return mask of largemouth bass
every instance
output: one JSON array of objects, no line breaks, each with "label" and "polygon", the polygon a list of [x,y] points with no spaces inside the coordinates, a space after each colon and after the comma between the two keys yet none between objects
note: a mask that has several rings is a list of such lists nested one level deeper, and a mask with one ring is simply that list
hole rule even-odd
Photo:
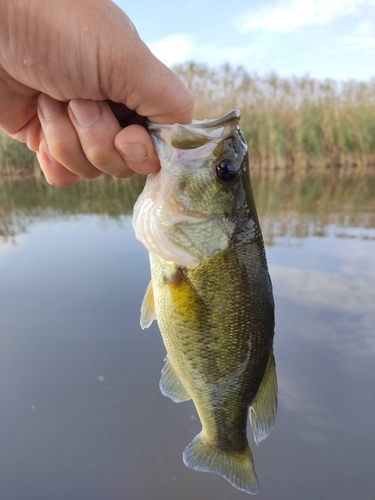
[{"label": "largemouth bass", "polygon": [[236,110],[219,119],[194,122],[190,125],[166,125],[150,123],[148,127],[161,163],[161,171],[149,176],[144,189],[135,206],[133,220],[136,236],[150,252],[151,278],[141,309],[141,325],[144,329],[157,320],[167,352],[160,383],[162,393],[178,403],[192,398],[202,425],[202,430],[186,448],[183,454],[184,463],[193,469],[218,473],[239,489],[252,494],[258,492],[258,483],[247,438],[247,420],[249,415],[256,444],[269,435],[276,416],[277,387],[273,349],[274,323],[274,302],[263,241],[250,181],[247,146],[239,127],[240,112]]}]

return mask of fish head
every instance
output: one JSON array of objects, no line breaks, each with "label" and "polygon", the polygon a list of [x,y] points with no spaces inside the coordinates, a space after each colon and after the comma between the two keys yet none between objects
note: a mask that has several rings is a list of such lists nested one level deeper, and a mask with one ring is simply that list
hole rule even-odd
[{"label": "fish head", "polygon": [[247,190],[249,179],[247,152],[247,145],[238,126],[240,112],[236,110],[219,119],[213,120],[196,121],[189,125],[174,124],[168,125],[150,123],[148,127],[161,163],[161,168],[159,172],[148,177],[145,187],[134,208],[133,224],[137,238],[144,243],[147,249],[166,260],[191,269],[204,260],[224,250],[236,236],[243,234],[249,221],[249,212]]}]

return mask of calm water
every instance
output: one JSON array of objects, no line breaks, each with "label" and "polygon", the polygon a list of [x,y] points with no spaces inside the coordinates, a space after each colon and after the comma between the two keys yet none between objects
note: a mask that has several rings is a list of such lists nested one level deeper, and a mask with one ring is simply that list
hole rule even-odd
[{"label": "calm water", "polygon": [[[135,180],[131,190],[122,183],[99,182],[62,190],[50,188],[40,183],[0,184],[0,395],[0,500],[220,500],[249,498],[217,475],[192,471],[182,464],[182,450],[201,429],[192,402],[176,404],[161,395],[158,384],[165,351],[156,325],[143,332],[139,326],[139,308],[149,279],[148,254],[134,238],[130,212],[139,186]],[[279,407],[276,425],[267,440],[257,448],[250,437],[260,488],[259,500],[322,499],[369,500],[375,497],[375,386],[375,189],[373,177],[325,178],[259,180],[255,185],[275,295],[277,314],[275,350],[279,383]]]}]

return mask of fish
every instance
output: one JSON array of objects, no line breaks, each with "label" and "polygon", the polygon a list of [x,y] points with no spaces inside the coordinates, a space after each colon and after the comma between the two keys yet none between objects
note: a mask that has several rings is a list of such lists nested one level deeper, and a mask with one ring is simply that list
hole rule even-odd
[{"label": "fish", "polygon": [[277,382],[273,349],[274,327],[274,301],[264,244],[251,185],[247,145],[239,127],[240,111],[235,110],[218,119],[195,121],[191,124],[168,125],[149,122],[148,128],[161,164],[161,170],[148,176],[144,189],[134,206],[133,223],[136,237],[149,250],[151,277],[141,308],[141,328],[148,328],[155,319],[158,324],[167,353],[160,380],[161,393],[178,403],[192,399],[203,429],[183,451],[183,461],[190,469],[218,473],[240,490],[255,495],[259,488],[251,451],[247,437],[247,424],[249,418],[256,444],[267,437],[274,424],[277,408]]}]

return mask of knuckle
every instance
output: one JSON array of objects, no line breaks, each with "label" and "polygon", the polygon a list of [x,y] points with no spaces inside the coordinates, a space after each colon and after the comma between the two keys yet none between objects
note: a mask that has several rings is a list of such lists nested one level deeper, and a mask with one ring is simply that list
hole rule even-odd
[{"label": "knuckle", "polygon": [[127,172],[128,168],[125,162],[121,158],[117,152],[105,150],[99,146],[91,149],[85,152],[88,159],[93,166],[102,171],[108,173],[117,177],[122,177],[123,175],[126,177],[130,175]]},{"label": "knuckle", "polygon": [[69,152],[69,147],[61,141],[55,140],[50,140],[48,144],[50,153],[55,159],[59,161],[69,155],[68,150]]},{"label": "knuckle", "polygon": [[90,162],[94,165],[99,167],[109,165],[112,161],[113,163],[113,155],[100,146],[95,146],[86,151],[86,155]]}]

